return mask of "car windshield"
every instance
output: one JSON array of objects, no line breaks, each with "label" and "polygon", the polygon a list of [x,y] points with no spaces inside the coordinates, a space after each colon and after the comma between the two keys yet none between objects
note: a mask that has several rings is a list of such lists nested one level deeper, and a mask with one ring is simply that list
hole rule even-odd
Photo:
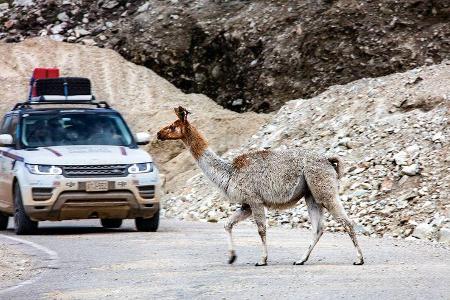
[{"label": "car windshield", "polygon": [[21,129],[21,140],[25,147],[35,148],[49,146],[78,145],[106,145],[129,146],[133,141],[130,133],[122,118],[117,114],[107,113],[65,112],[61,112],[57,114],[24,114]]}]

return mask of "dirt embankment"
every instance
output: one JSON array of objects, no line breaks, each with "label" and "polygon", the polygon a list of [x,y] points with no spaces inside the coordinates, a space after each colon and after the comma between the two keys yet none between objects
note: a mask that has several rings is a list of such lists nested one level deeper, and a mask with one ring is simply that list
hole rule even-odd
[{"label": "dirt embankment", "polygon": [[446,58],[450,58],[450,3],[446,0],[408,0],[397,2],[389,0],[360,1],[350,0],[322,1],[180,1],[52,0],[18,0],[15,5],[4,5],[0,10],[0,38],[12,42],[38,35],[50,35],[53,39],[112,48],[133,62],[149,67],[184,91],[205,94],[223,106],[236,110],[274,111],[282,106],[287,100],[315,96],[334,84],[344,84],[360,78],[381,76],[414,68],[421,65],[438,63]]},{"label": "dirt embankment", "polygon": [[149,131],[154,140],[148,148],[168,181],[165,187],[168,192],[175,192],[190,177],[197,172],[197,167],[181,142],[163,143],[156,142],[156,132],[163,126],[167,125],[176,119],[172,109],[181,104],[193,112],[191,118],[205,133],[214,148],[223,153],[242,144],[268,120],[268,116],[251,113],[240,114],[224,109],[206,96],[194,94],[185,94],[147,68],[128,62],[112,50],[58,42],[45,38],[35,38],[16,44],[0,44],[0,80],[2,84],[0,114],[8,111],[16,102],[26,100],[29,78],[34,67],[59,67],[64,75],[89,77],[92,81],[95,95],[100,100],[106,100],[122,113],[135,131]]}]

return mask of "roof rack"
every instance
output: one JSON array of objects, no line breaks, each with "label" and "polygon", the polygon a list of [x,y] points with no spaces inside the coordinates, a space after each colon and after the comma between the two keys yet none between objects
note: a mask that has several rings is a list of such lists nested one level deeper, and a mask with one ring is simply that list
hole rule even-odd
[{"label": "roof rack", "polygon": [[45,105],[62,104],[66,105],[70,104],[75,105],[73,104],[80,105],[78,104],[89,105],[93,105],[97,107],[98,108],[104,108],[108,109],[111,108],[109,104],[105,101],[86,101],[78,100],[74,101],[67,100],[63,101],[29,101],[17,103],[13,108],[12,111],[20,109],[29,109],[33,107],[31,106],[38,105]]}]

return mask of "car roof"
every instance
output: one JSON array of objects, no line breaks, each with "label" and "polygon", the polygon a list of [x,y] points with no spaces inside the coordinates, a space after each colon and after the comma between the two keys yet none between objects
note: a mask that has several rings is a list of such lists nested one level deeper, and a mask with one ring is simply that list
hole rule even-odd
[{"label": "car roof", "polygon": [[[67,111],[75,112],[76,111],[102,113],[114,113],[118,114],[117,110],[112,109],[108,103],[104,101],[42,101],[32,102],[29,101],[25,102],[21,102],[17,103],[11,111],[6,114],[25,114],[23,113],[31,114],[40,113],[55,114]],[[41,105],[45,105],[44,107],[40,107]]]},{"label": "car roof", "polygon": [[57,114],[63,112],[74,112],[101,113],[118,113],[117,111],[113,109],[97,108],[75,107],[59,107],[55,108],[43,108],[33,109],[35,108],[27,109],[22,109],[12,112],[20,112],[24,114]]}]

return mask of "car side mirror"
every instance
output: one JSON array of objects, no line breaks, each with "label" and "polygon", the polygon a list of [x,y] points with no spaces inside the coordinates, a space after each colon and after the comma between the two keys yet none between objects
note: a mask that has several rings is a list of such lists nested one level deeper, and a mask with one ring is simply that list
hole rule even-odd
[{"label": "car side mirror", "polygon": [[136,141],[138,145],[145,145],[149,143],[150,141],[150,135],[148,133],[144,132],[139,132],[135,134]]},{"label": "car side mirror", "polygon": [[14,146],[14,144],[13,137],[9,134],[0,134],[0,145],[3,146]]}]

